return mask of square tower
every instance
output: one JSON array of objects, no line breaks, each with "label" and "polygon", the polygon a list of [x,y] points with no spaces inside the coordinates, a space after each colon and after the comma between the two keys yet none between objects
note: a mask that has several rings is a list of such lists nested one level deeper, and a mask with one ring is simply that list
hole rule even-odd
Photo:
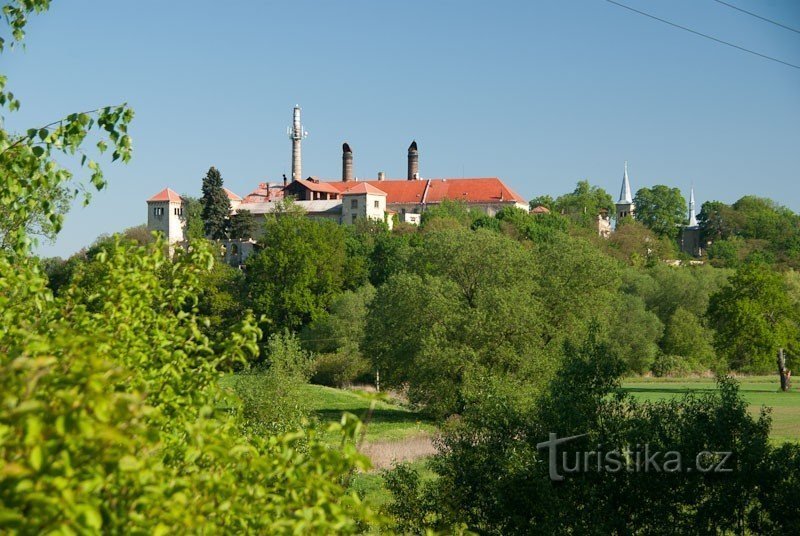
[{"label": "square tower", "polygon": [[185,232],[186,220],[183,211],[183,202],[181,197],[171,189],[167,188],[147,200],[148,210],[147,226],[149,231],[158,231],[164,235],[170,246],[185,239]]}]

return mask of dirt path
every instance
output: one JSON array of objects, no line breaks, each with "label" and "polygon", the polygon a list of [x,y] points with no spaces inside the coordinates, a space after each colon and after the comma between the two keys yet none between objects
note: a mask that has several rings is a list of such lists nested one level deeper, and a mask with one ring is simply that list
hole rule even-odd
[{"label": "dirt path", "polygon": [[389,468],[396,463],[410,461],[435,454],[436,450],[432,442],[431,434],[422,433],[401,440],[366,442],[360,447],[359,451],[371,459],[374,469],[377,470]]}]

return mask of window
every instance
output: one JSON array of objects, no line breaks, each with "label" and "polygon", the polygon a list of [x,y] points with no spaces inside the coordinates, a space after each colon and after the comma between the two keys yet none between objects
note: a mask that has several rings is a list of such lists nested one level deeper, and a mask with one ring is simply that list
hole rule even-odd
[{"label": "window", "polygon": [[380,208],[380,202],[379,200],[375,200],[374,203],[374,208]]},{"label": "window", "polygon": [[164,213],[164,208],[162,207],[154,207],[154,215],[157,216],[162,216]]},{"label": "window", "polygon": [[358,200],[356,199],[352,199],[351,202],[351,209],[359,208],[358,207]]},{"label": "window", "polygon": [[182,207],[175,207],[174,210],[174,214],[179,216],[182,215]]},{"label": "window", "polygon": [[351,217],[351,223],[355,223],[357,216],[357,214],[352,214]]}]

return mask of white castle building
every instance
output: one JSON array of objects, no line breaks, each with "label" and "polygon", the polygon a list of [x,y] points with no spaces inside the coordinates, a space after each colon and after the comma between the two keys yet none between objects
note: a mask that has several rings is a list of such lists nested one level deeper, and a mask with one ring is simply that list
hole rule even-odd
[{"label": "white castle building", "polygon": [[[446,200],[455,200],[491,215],[508,206],[514,206],[528,211],[528,202],[496,177],[480,178],[421,178],[419,171],[419,150],[415,141],[409,146],[407,155],[408,173],[404,179],[387,179],[381,171],[375,179],[363,180],[355,177],[353,151],[347,143],[343,144],[341,179],[321,180],[315,177],[301,178],[301,143],[307,134],[300,123],[300,107],[294,107],[293,123],[289,130],[289,136],[292,142],[292,181],[288,183],[285,176],[282,185],[271,183],[260,183],[254,191],[242,197],[225,188],[233,213],[246,210],[257,215],[276,212],[289,197],[310,217],[330,219],[341,224],[353,224],[359,217],[385,222],[391,227],[395,221],[419,224],[422,212]],[[186,224],[180,195],[168,187],[148,199],[148,229],[162,232],[171,244],[184,241]]]}]

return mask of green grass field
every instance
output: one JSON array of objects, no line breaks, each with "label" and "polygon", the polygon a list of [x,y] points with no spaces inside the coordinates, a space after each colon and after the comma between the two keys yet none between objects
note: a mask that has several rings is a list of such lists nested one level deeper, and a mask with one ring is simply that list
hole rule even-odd
[{"label": "green grass field", "polygon": [[[762,406],[772,407],[772,426],[771,437],[775,442],[800,441],[800,392],[799,387],[792,391],[784,393],[780,391],[777,375],[739,378],[741,393],[749,404],[751,413],[756,416]],[[670,399],[691,392],[701,393],[716,390],[716,384],[712,378],[631,378],[623,381],[623,390],[640,399],[653,401]]]},{"label": "green grass field", "polygon": [[[434,425],[414,412],[398,404],[387,401],[378,401],[367,424],[365,441],[398,441],[412,436],[435,431]],[[322,423],[339,422],[343,412],[351,412],[366,423],[371,402],[369,396],[356,391],[344,390],[309,384],[301,388],[303,402]]]}]

